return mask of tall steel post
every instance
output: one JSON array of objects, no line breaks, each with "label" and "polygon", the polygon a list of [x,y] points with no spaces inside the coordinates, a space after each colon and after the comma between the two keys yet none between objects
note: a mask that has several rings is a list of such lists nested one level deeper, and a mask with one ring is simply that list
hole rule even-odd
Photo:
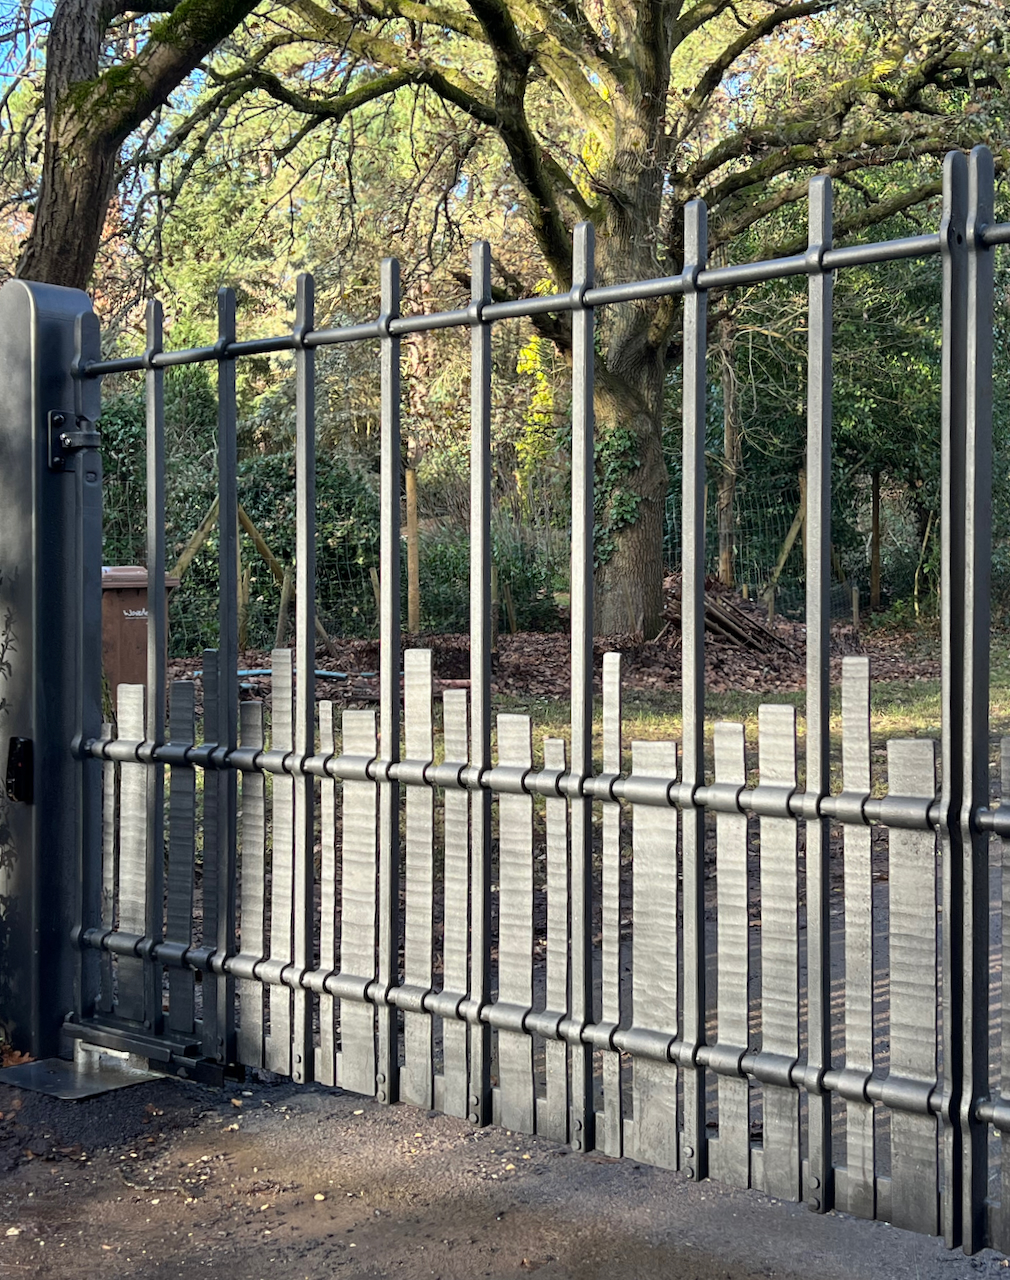
[{"label": "tall steel post", "polygon": [[57,1056],[63,1047],[60,1031],[68,1012],[92,1013],[99,982],[99,953],[78,949],[78,929],[101,925],[101,761],[81,758],[80,743],[101,736],[101,462],[95,425],[99,410],[99,382],[74,376],[84,364],[100,357],[98,325],[87,296],[78,290],[14,280],[0,289],[0,764],[6,785],[0,793],[0,1030],[8,1043],[37,1057]]}]

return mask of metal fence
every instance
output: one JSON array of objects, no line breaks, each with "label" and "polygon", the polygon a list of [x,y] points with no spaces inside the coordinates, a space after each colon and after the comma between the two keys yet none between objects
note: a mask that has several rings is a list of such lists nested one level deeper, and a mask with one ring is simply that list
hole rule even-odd
[{"label": "metal fence", "polygon": [[[950,1245],[1010,1247],[1010,1002],[998,989],[1010,980],[1010,867],[990,857],[991,835],[1010,838],[1010,748],[992,800],[988,692],[993,255],[1010,225],[992,225],[994,163],[985,149],[947,156],[940,232],[879,244],[832,247],[830,181],[811,184],[808,250],[776,261],[707,268],[705,205],[686,207],[686,264],[677,276],[597,288],[591,226],[577,228],[571,292],[511,302],[492,302],[488,245],[474,247],[470,307],[432,315],[400,316],[397,263],[383,263],[380,318],[350,327],[315,329],[311,279],[300,278],[295,331],[270,340],[236,341],[234,295],[221,292],[219,342],[205,349],[164,352],[159,304],[149,305],[147,350],[136,358],[100,360],[97,323],[83,294],[16,282],[0,292],[0,619],[0,747],[10,760],[0,822],[0,1013],[10,1039],[40,1055],[65,1053],[73,1039],[129,1050],[180,1074],[250,1066],[414,1104],[732,1183],[945,1236]],[[829,691],[832,276],[849,266],[933,255],[943,268],[943,652],[941,769],[931,739],[888,742],[885,770],[871,753],[869,664],[856,657],[844,666],[840,762],[832,750]],[[756,760],[739,724],[720,723],[706,742],[703,629],[706,308],[709,291],[791,275],[809,280],[806,761],[800,769],[794,707],[762,707]],[[593,314],[600,306],[673,294],[684,297],[682,742],[633,742],[627,771],[618,656],[603,661],[602,768],[593,765]],[[156,582],[165,570],[163,370],[215,361],[219,385],[220,649],[204,655],[201,716],[193,683],[165,684],[165,599],[151,593],[147,685],[120,689],[117,737],[101,724],[99,379],[118,370],[147,370],[148,569]],[[490,372],[494,323],[546,312],[572,315],[571,737],[534,744],[527,716],[492,714],[490,655]],[[435,717],[430,653],[407,651],[400,671],[400,337],[451,326],[472,334],[470,689],[447,689]],[[316,704],[314,685],[314,354],[322,345],[378,341],[381,361],[381,695],[378,713]],[[238,701],[237,654],[235,362],[245,356],[286,350],[296,359],[297,646],[274,654],[271,704]]]}]

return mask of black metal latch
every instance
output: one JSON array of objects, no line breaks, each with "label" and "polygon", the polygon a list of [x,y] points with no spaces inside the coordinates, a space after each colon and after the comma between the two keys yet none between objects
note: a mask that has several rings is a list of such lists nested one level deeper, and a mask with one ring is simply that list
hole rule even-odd
[{"label": "black metal latch", "polygon": [[12,736],[9,741],[9,749],[6,776],[6,794],[11,801],[33,803],[33,743],[31,739]]},{"label": "black metal latch", "polygon": [[48,416],[49,433],[49,468],[59,471],[64,469],[68,455],[77,450],[100,447],[101,437],[93,422],[86,418],[61,411],[51,411]]}]

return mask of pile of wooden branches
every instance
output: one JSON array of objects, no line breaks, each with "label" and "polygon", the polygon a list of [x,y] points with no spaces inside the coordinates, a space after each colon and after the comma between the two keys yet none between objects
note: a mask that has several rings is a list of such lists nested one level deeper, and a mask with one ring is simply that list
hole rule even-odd
[{"label": "pile of wooden branches", "polygon": [[[784,652],[797,657],[795,646],[762,619],[762,611],[758,605],[742,600],[714,579],[706,579],[704,600],[704,624],[707,635],[712,642],[761,654]],[[679,574],[670,574],[664,579],[665,617],[669,628],[679,632],[682,624],[681,578]]]}]

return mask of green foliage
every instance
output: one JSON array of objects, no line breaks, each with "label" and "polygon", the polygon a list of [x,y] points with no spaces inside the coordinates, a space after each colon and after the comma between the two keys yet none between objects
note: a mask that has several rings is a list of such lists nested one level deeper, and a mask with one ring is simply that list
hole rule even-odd
[{"label": "green foliage", "polygon": [[[510,590],[519,631],[544,631],[560,629],[561,619],[553,595],[561,583],[550,549],[539,543],[504,513],[498,512],[492,522],[492,557],[498,570],[499,590],[503,602],[506,585]],[[421,629],[436,632],[469,631],[469,567],[470,541],[464,530],[450,527],[422,535],[420,546]],[[504,630],[506,623],[505,606],[502,602],[499,611],[499,626]]]},{"label": "green foliage", "polygon": [[627,487],[625,483],[638,469],[640,458],[639,443],[633,431],[625,427],[611,427],[604,430],[598,430],[595,442],[595,483],[598,496],[595,504],[594,543],[594,568],[606,564],[616,551],[618,535],[622,529],[631,525],[636,521],[642,497]]},{"label": "green foliage", "polygon": [[[166,525],[169,563],[181,550],[210,505],[216,441],[216,397],[208,371],[203,365],[166,370],[165,385],[165,415],[167,467]],[[123,379],[120,387],[107,389],[101,418],[104,489],[104,556],[106,564],[144,563],[146,552],[146,438],[144,392],[134,381]]]},{"label": "green foliage", "polygon": [[[317,607],[324,623],[334,634],[370,634],[376,620],[369,569],[377,564],[378,500],[367,480],[331,452],[321,451],[317,459]],[[169,457],[166,514],[169,568],[207,513],[216,497],[214,442],[215,405],[204,369],[170,370],[166,380],[166,431]],[[144,404],[141,393],[132,389],[107,400],[102,419],[105,470],[104,557],[105,564],[145,563],[145,469]],[[238,498],[276,558],[285,566],[293,564],[295,529],[294,461],[290,449],[273,453],[253,452],[239,463]],[[215,529],[195,557],[170,605],[171,651],[192,654],[217,643],[218,536]],[[248,537],[242,534],[242,556],[250,569],[249,646],[268,649],[273,643],[279,604],[279,587]]]},{"label": "green foliage", "polygon": [[[369,486],[340,459],[326,453],[317,458],[316,505],[317,610],[324,625],[333,634],[360,635],[371,633],[375,620],[375,606],[369,571],[378,561],[378,501]],[[238,498],[275,557],[286,567],[294,564],[295,532],[294,458],[290,451],[271,454],[253,454],[238,464]],[[195,558],[173,602],[174,616],[173,650],[192,653],[217,643],[218,536],[215,531]],[[246,535],[242,536],[242,555],[250,570],[249,616],[249,647],[267,649],[273,645],[280,597],[278,584]],[[208,479],[193,509],[206,511],[213,500],[213,477]]]}]

